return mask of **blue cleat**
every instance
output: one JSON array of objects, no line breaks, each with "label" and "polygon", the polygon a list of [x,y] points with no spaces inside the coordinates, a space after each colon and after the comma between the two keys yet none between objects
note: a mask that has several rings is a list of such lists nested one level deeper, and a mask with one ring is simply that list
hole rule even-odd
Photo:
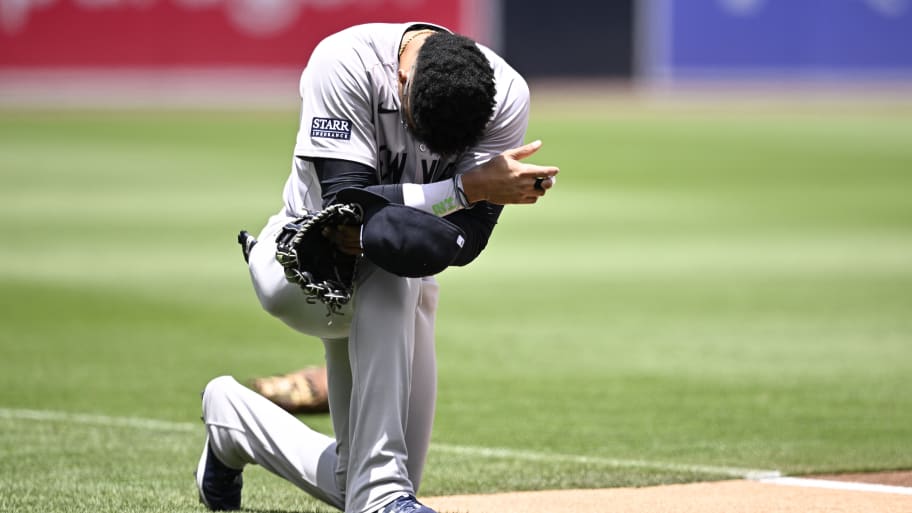
[{"label": "blue cleat", "polygon": [[242,470],[233,469],[226,466],[216,457],[212,450],[207,436],[206,445],[199,462],[195,475],[198,488],[200,501],[209,509],[215,511],[227,511],[240,509],[241,497],[241,492],[243,484],[242,475]]},{"label": "blue cleat", "polygon": [[379,513],[437,513],[429,507],[423,505],[417,501],[415,497],[408,495],[397,499],[380,509]]}]

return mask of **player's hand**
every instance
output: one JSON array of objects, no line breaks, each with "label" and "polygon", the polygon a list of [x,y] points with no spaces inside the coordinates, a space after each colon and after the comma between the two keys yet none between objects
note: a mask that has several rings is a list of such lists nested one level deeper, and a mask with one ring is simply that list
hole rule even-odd
[{"label": "player's hand", "polygon": [[329,226],[325,227],[321,233],[326,238],[332,242],[339,251],[345,254],[353,256],[358,256],[362,254],[363,250],[361,244],[361,225],[346,225]]},{"label": "player's hand", "polygon": [[482,200],[501,205],[534,203],[554,185],[559,169],[553,166],[542,166],[520,162],[536,152],[542,147],[541,141],[536,141],[520,147],[508,150],[484,164],[464,174],[462,179],[464,191],[469,202],[473,203]]}]

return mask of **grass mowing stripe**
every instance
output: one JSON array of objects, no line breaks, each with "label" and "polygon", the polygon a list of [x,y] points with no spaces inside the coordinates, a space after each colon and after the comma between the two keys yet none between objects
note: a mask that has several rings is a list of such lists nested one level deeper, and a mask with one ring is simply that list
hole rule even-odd
[{"label": "grass mowing stripe", "polygon": [[[574,463],[604,466],[619,468],[640,468],[673,471],[681,471],[711,475],[753,479],[767,479],[780,477],[782,473],[772,470],[750,469],[730,467],[637,460],[616,459],[577,455],[558,454],[500,448],[491,448],[440,443],[433,443],[433,450],[447,453],[484,458],[510,459],[528,461]],[[146,430],[184,433],[201,432],[201,426],[192,423],[167,421],[135,417],[118,417],[95,414],[86,414],[47,410],[17,409],[0,408],[0,419],[69,422],[78,424],[133,428]]]}]

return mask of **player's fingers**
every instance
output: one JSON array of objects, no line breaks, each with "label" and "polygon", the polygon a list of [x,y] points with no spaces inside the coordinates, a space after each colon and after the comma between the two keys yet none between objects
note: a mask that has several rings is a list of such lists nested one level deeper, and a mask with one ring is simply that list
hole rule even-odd
[{"label": "player's fingers", "polygon": [[360,241],[356,243],[346,242],[342,242],[336,243],[337,249],[341,252],[348,255],[357,256],[362,254],[363,250]]},{"label": "player's fingers", "polygon": [[521,160],[532,155],[539,150],[543,143],[539,140],[535,141],[519,147],[507,150],[503,154],[509,158],[517,160]]},{"label": "player's fingers", "polygon": [[341,225],[333,227],[324,227],[322,231],[322,235],[333,243],[340,252],[351,255],[358,255],[362,253],[360,234],[360,225]]},{"label": "player's fingers", "polygon": [[341,239],[348,241],[360,241],[361,225],[338,225],[336,229]]},{"label": "player's fingers", "polygon": [[552,166],[542,166],[538,165],[524,164],[520,172],[521,175],[527,177],[531,176],[536,178],[541,177],[553,177],[559,173],[559,168]]},{"label": "player's fingers", "polygon": [[533,189],[539,192],[539,196],[544,194],[547,190],[553,187],[556,182],[556,177],[539,177],[535,179],[533,185]]},{"label": "player's fingers", "polygon": [[363,248],[358,243],[353,245],[346,245],[339,248],[340,251],[346,254],[353,256],[358,256],[363,254]]},{"label": "player's fingers", "polygon": [[338,241],[339,246],[342,251],[347,253],[356,255],[362,253],[361,240],[361,225],[345,225],[337,227],[339,236]]},{"label": "player's fingers", "polygon": [[535,203],[540,197],[544,195],[545,191],[537,188],[530,191],[523,199],[522,203],[527,204]]}]

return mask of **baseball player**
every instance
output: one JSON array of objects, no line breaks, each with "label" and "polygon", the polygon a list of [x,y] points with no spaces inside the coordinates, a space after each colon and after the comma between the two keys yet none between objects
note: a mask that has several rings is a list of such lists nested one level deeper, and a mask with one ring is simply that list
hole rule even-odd
[{"label": "baseball player", "polygon": [[[483,250],[505,204],[533,203],[553,186],[557,168],[521,162],[540,148],[540,142],[523,145],[529,112],[529,91],[524,79],[493,51],[439,26],[427,23],[357,25],[328,37],[315,48],[300,79],[302,107],[291,172],[284,188],[284,207],[268,221],[249,253],[249,269],[256,294],[265,310],[297,331],[323,340],[328,374],[330,412],[335,438],[318,433],[262,396],[224,375],[206,385],[202,401],[207,437],[195,478],[203,504],[216,511],[240,508],[243,467],[257,463],[319,499],[347,513],[434,513],[416,500],[430,439],[436,394],[434,331],[438,286],[433,276],[409,279],[365,258],[359,259],[353,298],[338,314],[328,315],[323,305],[312,303],[297,285],[289,283],[276,259],[276,233],[302,209],[318,210],[334,202],[339,191],[352,186],[367,189],[393,202],[445,218],[465,233],[452,257],[453,265],[467,265]],[[348,227],[326,234],[344,254],[362,255],[360,229]]]}]

